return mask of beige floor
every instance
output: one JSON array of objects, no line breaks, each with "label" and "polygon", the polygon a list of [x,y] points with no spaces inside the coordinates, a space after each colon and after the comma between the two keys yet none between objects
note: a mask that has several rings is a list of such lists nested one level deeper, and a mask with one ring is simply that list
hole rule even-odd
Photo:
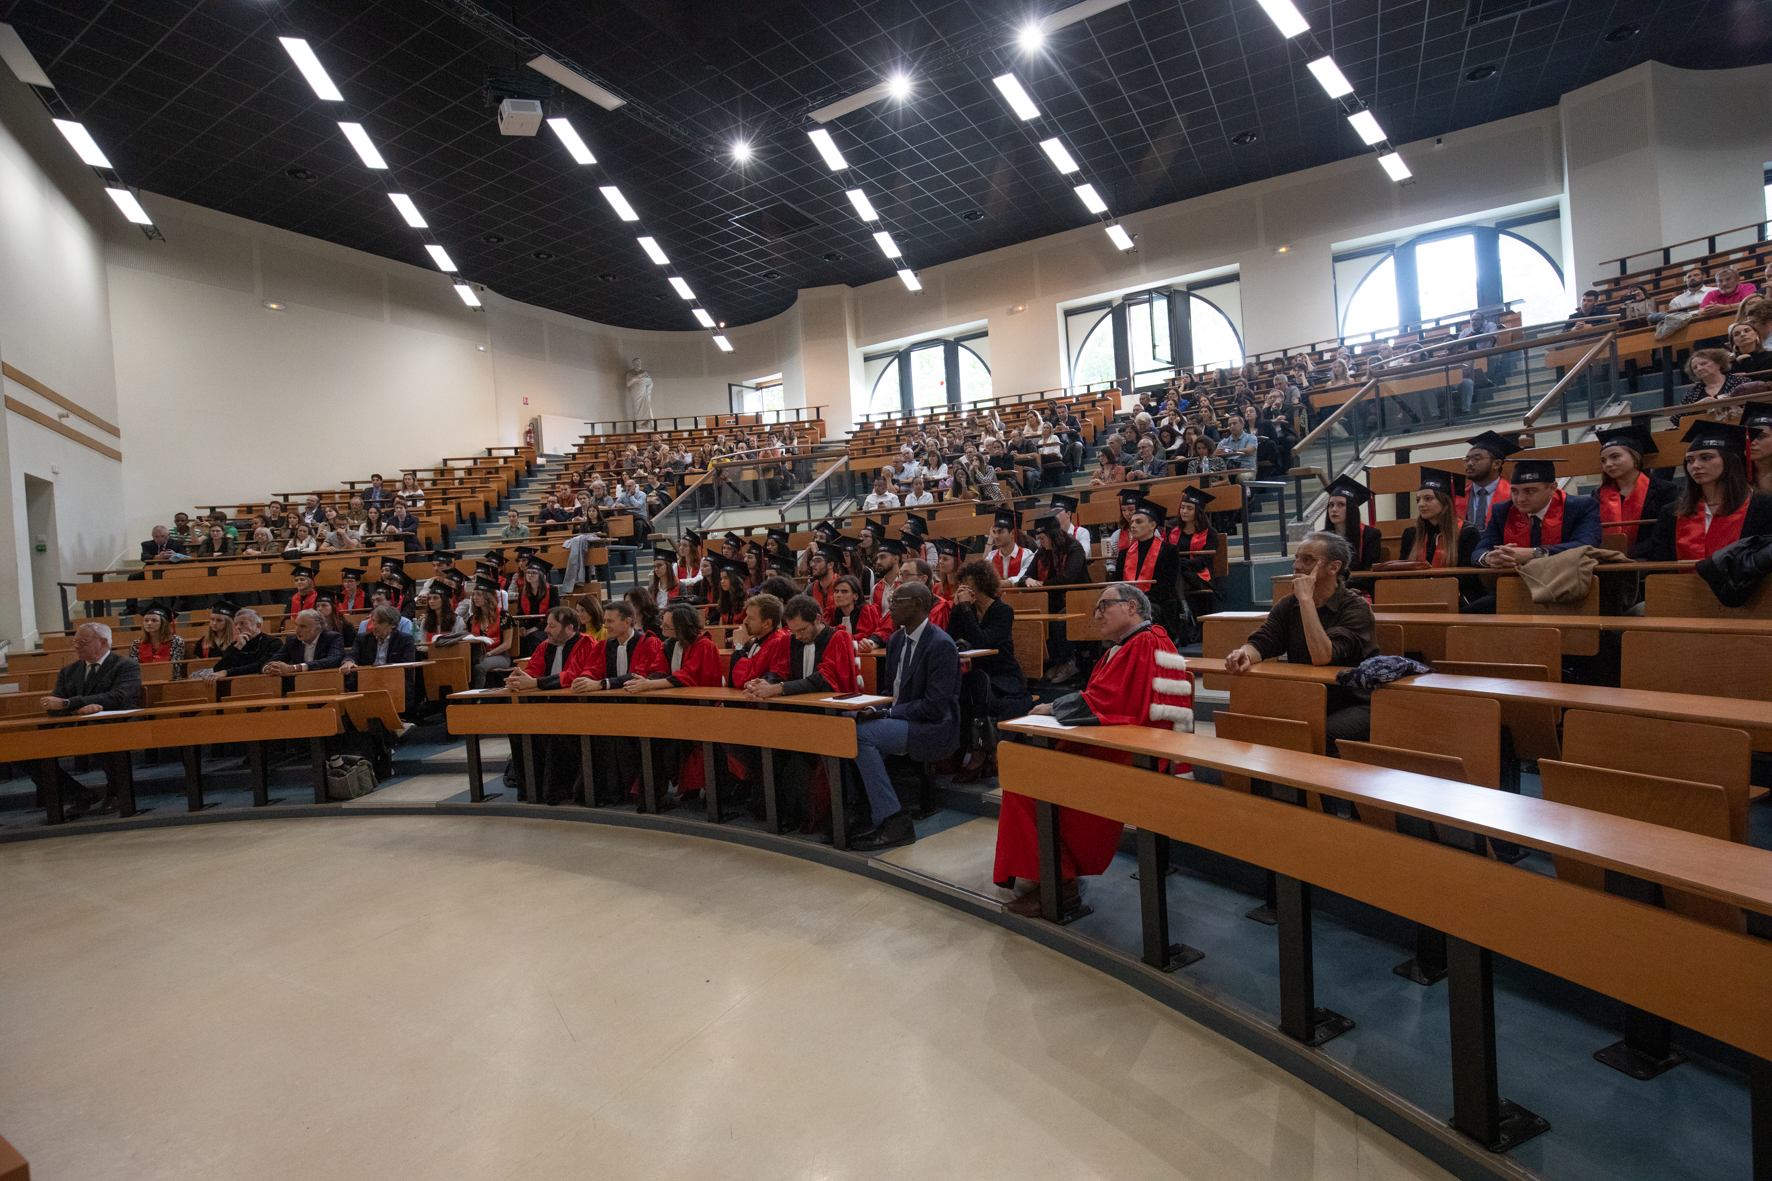
[{"label": "beige floor", "polygon": [[42,1179],[523,1179],[1037,1178],[1438,1179],[1448,1175],[1301,1083],[1118,983],[998,928],[884,885],[775,854],[691,838],[550,821],[394,817],[222,824],[0,846],[0,1122]]}]

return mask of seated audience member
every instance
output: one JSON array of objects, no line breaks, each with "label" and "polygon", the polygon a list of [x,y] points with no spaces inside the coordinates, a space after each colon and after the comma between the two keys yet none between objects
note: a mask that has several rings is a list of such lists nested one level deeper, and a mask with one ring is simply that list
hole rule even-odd
[{"label": "seated audience member", "polygon": [[806,560],[807,579],[804,593],[813,598],[828,618],[831,612],[833,591],[838,578],[838,568],[842,561],[842,550],[835,544],[821,540],[803,550]]},{"label": "seated audience member", "polygon": [[1691,424],[1682,439],[1688,445],[1684,462],[1686,479],[1677,501],[1661,509],[1645,556],[1652,561],[1695,560],[1711,557],[1721,548],[1744,537],[1760,536],[1772,531],[1772,498],[1753,490],[1747,475],[1747,430],[1738,425],[1701,420]]},{"label": "seated audience member", "polygon": [[880,691],[893,699],[887,707],[864,710],[857,715],[855,764],[863,783],[871,820],[854,825],[857,834],[849,846],[864,851],[910,844],[917,839],[908,810],[902,807],[885,767],[883,755],[907,754],[916,761],[937,761],[952,755],[959,745],[959,657],[953,638],[928,620],[935,599],[928,587],[919,582],[907,582],[894,589],[887,605],[896,627],[878,674]]},{"label": "seated audience member", "polygon": [[857,660],[854,642],[848,632],[828,625],[816,601],[805,595],[796,595],[783,606],[785,627],[791,638],[788,650],[788,673],[768,672],[744,687],[746,696],[754,700],[766,700],[777,696],[819,693],[854,693],[857,688]]},{"label": "seated audience member", "polygon": [[176,614],[165,602],[155,602],[143,610],[141,617],[142,637],[131,642],[128,656],[139,665],[154,663],[172,663],[172,679],[183,679],[185,674],[186,643],[177,631]]},{"label": "seated audience member", "polygon": [[640,630],[649,634],[662,641],[663,637],[661,609],[648,590],[642,587],[635,587],[624,593],[623,599],[633,607],[635,612],[635,626]]},{"label": "seated audience member", "polygon": [[502,608],[499,601],[500,590],[496,581],[483,575],[476,578],[470,597],[466,626],[469,639],[479,644],[480,649],[473,673],[473,688],[483,688],[490,684],[501,684],[506,671],[513,667],[519,632],[509,613]]},{"label": "seated audience member", "polygon": [[830,590],[830,604],[826,611],[826,619],[832,626],[848,632],[859,647],[864,640],[870,641],[870,648],[875,643],[884,643],[884,639],[874,639],[879,636],[889,637],[892,629],[889,625],[882,629],[882,618],[878,609],[863,595],[859,581],[853,576],[845,574],[834,578]]},{"label": "seated audience member", "polygon": [[[1060,524],[1056,510],[1050,510],[1039,518],[1034,536],[1037,548],[1033,568],[1023,585],[1032,588],[1073,586],[1088,582],[1088,555],[1071,534]],[[1069,680],[1078,674],[1074,647],[1068,638],[1066,623],[1062,619],[1049,622],[1047,647],[1052,667],[1045,679],[1056,685]],[[1065,591],[1051,590],[1047,597],[1047,612],[1056,615],[1064,615]],[[945,624],[945,620],[938,619],[937,624]]]},{"label": "seated audience member", "polygon": [[1764,348],[1764,340],[1758,327],[1752,321],[1744,320],[1732,325],[1729,333],[1731,357],[1731,373],[1744,375],[1748,380],[1766,380],[1762,377],[1746,377],[1751,374],[1757,374],[1772,368],[1772,352]]},{"label": "seated audience member", "polygon": [[221,679],[231,676],[255,675],[262,672],[265,664],[277,655],[282,645],[273,637],[263,633],[261,616],[249,608],[239,608],[234,617],[231,644],[221,655],[213,669],[193,673],[193,679]]},{"label": "seated audience member", "polygon": [[513,507],[506,513],[506,523],[501,531],[501,537],[507,540],[527,538],[530,536],[530,528],[522,523],[518,511]]},{"label": "seated audience member", "polygon": [[1020,544],[1019,514],[1013,507],[1005,507],[994,511],[988,535],[989,549],[986,559],[1001,583],[1019,587],[1032,573],[1034,552]]},{"label": "seated audience member", "polygon": [[432,579],[429,590],[417,593],[417,605],[413,617],[415,639],[422,644],[449,647],[460,641],[466,633],[455,609],[453,592],[447,580]]},{"label": "seated audience member", "polygon": [[[549,691],[569,687],[588,673],[594,660],[601,655],[601,645],[581,635],[579,614],[571,607],[555,606],[546,613],[544,640],[533,652],[524,666],[506,676],[505,688],[521,693],[539,690]],[[532,745],[540,765],[535,769],[539,798],[552,805],[568,797],[580,771],[579,744],[577,737],[537,736]],[[524,775],[522,743],[512,743],[512,758],[506,769],[505,781],[515,785]]]},{"label": "seated audience member", "polygon": [[376,666],[417,662],[418,657],[409,622],[385,602],[373,609],[352,640],[351,649],[339,666],[347,676],[356,672],[359,666]]},{"label": "seated audience member", "polygon": [[369,487],[362,494],[362,499],[366,509],[371,506],[384,505],[391,502],[392,493],[385,485],[383,476],[379,473],[372,473]]},{"label": "seated audience member", "polygon": [[545,628],[545,618],[559,603],[559,590],[547,580],[553,564],[538,556],[529,555],[524,564],[522,579],[511,599],[512,614],[522,633],[519,643],[519,656],[533,653],[543,639]]},{"label": "seated audience member", "polygon": [[544,526],[551,523],[568,523],[572,518],[572,510],[561,507],[559,495],[550,492],[546,497],[543,508],[537,513],[537,521]]},{"label": "seated audience member", "polygon": [[[1241,673],[1266,660],[1284,655],[1294,664],[1355,666],[1378,653],[1372,607],[1346,585],[1346,576],[1354,558],[1345,538],[1331,532],[1312,532],[1301,543],[1293,563],[1292,593],[1275,604],[1264,623],[1245,643],[1225,657],[1226,673]],[[1328,688],[1326,735],[1333,755],[1337,739],[1367,740],[1370,724],[1370,693],[1331,684]]]},{"label": "seated audience member", "polygon": [[909,488],[902,500],[902,507],[910,508],[931,505],[936,501],[934,495],[926,490],[925,476],[921,472],[911,479]]},{"label": "seated audience member", "polygon": [[[111,651],[111,629],[104,624],[84,623],[76,630],[73,642],[75,660],[59,669],[53,692],[38,699],[43,712],[57,716],[86,716],[110,710],[137,708],[141,703],[141,671],[137,661]],[[76,819],[99,804],[90,788],[78,782],[54,760],[32,759],[29,768],[39,791],[55,795],[63,802],[65,819]],[[115,797],[116,785],[112,759],[106,759],[107,797]],[[54,765],[53,783],[46,767]]]},{"label": "seated audience member", "polygon": [[317,610],[303,610],[294,616],[294,634],[285,639],[279,657],[264,664],[261,671],[268,674],[283,676],[340,667],[345,655],[343,641],[339,634],[325,628]]},{"label": "seated audience member", "polygon": [[1707,296],[1715,289],[1707,284],[1704,270],[1694,267],[1684,273],[1684,289],[1669,301],[1668,310],[1674,312],[1695,310],[1702,306]]},{"label": "seated audience member", "polygon": [[1630,556],[1639,560],[1648,551],[1652,528],[1623,522],[1655,521],[1663,509],[1678,499],[1679,491],[1675,484],[1643,470],[1644,457],[1655,454],[1657,449],[1648,428],[1626,425],[1597,432],[1601,455],[1602,481],[1596,497],[1599,503],[1602,534],[1617,533],[1623,535]]},{"label": "seated audience member", "polygon": [[313,609],[316,605],[318,596],[314,581],[317,574],[317,568],[303,563],[296,563],[290,568],[293,581],[293,592],[286,605],[286,617],[292,619],[301,611]]},{"label": "seated audience member", "polygon": [[881,474],[875,478],[872,492],[864,499],[863,511],[870,512],[901,507],[900,499],[891,489],[891,485],[887,475]]},{"label": "seated audience member", "polygon": [[206,534],[197,551],[197,557],[210,557],[233,556],[237,551],[236,539],[227,536],[225,528],[218,524],[211,524],[207,527]]},{"label": "seated audience member", "polygon": [[1098,457],[1098,467],[1091,477],[1091,487],[1109,487],[1124,484],[1127,479],[1127,471],[1124,465],[1119,462],[1118,448],[1104,447]]},{"label": "seated audience member", "polygon": [[1342,476],[1330,483],[1324,529],[1343,536],[1355,555],[1352,572],[1369,570],[1382,559],[1382,536],[1379,528],[1361,523],[1360,511],[1373,495],[1364,485],[1350,477]]},{"label": "seated audience member", "polygon": [[[174,516],[174,522],[170,532],[172,537],[178,540],[188,547],[200,541],[203,531],[199,529],[193,529],[190,516],[184,512],[177,512]],[[274,503],[268,507],[281,508]]]},{"label": "seated audience member", "polygon": [[421,521],[411,512],[407,503],[402,496],[396,495],[393,512],[385,518],[384,529],[384,536],[397,539],[407,552],[417,552],[420,547],[418,535],[421,527]]},{"label": "seated audience member", "polygon": [[414,473],[409,472],[402,475],[401,488],[395,499],[402,500],[411,510],[423,509],[425,502],[425,495],[418,483]]},{"label": "seated audience member", "polygon": [[1582,293],[1578,309],[1563,323],[1563,331],[1569,331],[1591,325],[1609,317],[1609,313],[1603,302],[1601,294],[1597,290],[1589,289]]},{"label": "seated audience member", "polygon": [[636,693],[675,688],[720,688],[725,681],[720,652],[712,637],[703,627],[700,612],[686,603],[678,602],[670,605],[664,612],[664,630],[668,633],[663,643],[663,668],[647,676],[631,679],[623,686],[626,691]]},{"label": "seated audience member", "polygon": [[1186,475],[1203,475],[1227,470],[1229,462],[1226,458],[1215,453],[1215,442],[1208,436],[1202,435],[1195,438],[1190,448],[1186,468]]},{"label": "seated audience member", "polygon": [[[214,604],[210,607],[205,635],[186,647],[187,657],[193,660],[218,660],[233,643],[234,635],[234,618],[239,608],[233,602],[225,600]],[[203,675],[200,670],[194,677]]]},{"label": "seated audience member", "polygon": [[1216,455],[1224,460],[1226,469],[1254,471],[1255,457],[1260,440],[1246,429],[1246,421],[1242,415],[1232,414],[1227,418],[1227,430],[1216,447]]},{"label": "seated audience member", "polygon": [[338,570],[340,585],[335,597],[335,602],[339,611],[347,614],[366,611],[371,608],[368,591],[361,585],[361,579],[366,570],[362,567],[346,567]]},{"label": "seated audience member", "polygon": [[1717,286],[1705,295],[1699,304],[1700,308],[1722,305],[1736,305],[1756,293],[1757,289],[1753,284],[1742,282],[1738,271],[1732,266],[1725,266],[1716,270],[1714,277]]},{"label": "seated audience member", "polygon": [[613,600],[604,607],[604,623],[609,636],[593,650],[586,665],[569,686],[575,692],[590,692],[624,687],[632,680],[647,680],[664,674],[667,668],[661,641],[657,635],[642,628],[640,612],[631,601]]},{"label": "seated audience member", "polygon": [[[1098,602],[1096,618],[1107,652],[1094,666],[1086,688],[1032,708],[1034,714],[1051,716],[1069,726],[1144,725],[1191,716],[1191,688],[1179,694],[1168,691],[1186,686],[1185,673],[1171,679],[1169,670],[1157,664],[1157,653],[1175,655],[1175,648],[1161,628],[1154,625],[1150,602],[1143,592],[1124,582],[1105,587]],[[1030,887],[1005,906],[1011,913],[1027,917],[1038,916],[1040,868],[1035,802],[1025,795],[1003,791],[992,880],[1007,890],[1026,882]],[[1062,807],[1059,815],[1061,913],[1075,909],[1080,899],[1079,877],[1101,875],[1111,862],[1124,829],[1122,822]],[[1129,753],[1059,742],[1058,750],[1130,766],[1133,759]]]},{"label": "seated audience member", "polygon": [[1481,536],[1481,529],[1458,520],[1455,491],[1456,477],[1445,471],[1423,467],[1420,472],[1420,487],[1416,494],[1417,519],[1402,535],[1399,547],[1400,560],[1432,567],[1467,567],[1473,564],[1472,556]]},{"label": "seated audience member", "polygon": [[1022,716],[1032,710],[1033,701],[1014,649],[1014,611],[998,598],[1000,583],[989,563],[976,559],[961,565],[946,628],[960,650],[995,650],[993,655],[972,658],[962,675],[959,702],[962,744],[968,755],[954,780],[966,784],[995,776],[996,722]]},{"label": "seated audience member", "polygon": [[660,605],[668,604],[679,592],[680,585],[677,572],[679,555],[668,545],[660,544],[655,548],[648,590],[654,602]]},{"label": "seated audience member", "polygon": [[1772,402],[1749,403],[1744,407],[1741,425],[1748,433],[1748,456],[1753,489],[1759,493],[1772,495]]},{"label": "seated audience member", "polygon": [[[1487,526],[1489,518],[1495,506],[1511,496],[1510,483],[1502,476],[1503,464],[1507,457],[1522,449],[1516,437],[1487,431],[1466,441],[1471,445],[1465,457],[1465,489],[1455,497],[1456,514],[1461,521],[1476,528],[1480,534]],[[1442,481],[1446,489],[1452,489],[1456,481]]]},{"label": "seated audience member", "polygon": [[285,544],[283,552],[287,554],[302,554],[315,552],[318,548],[318,543],[313,534],[312,529],[306,521],[297,523],[292,537]]},{"label": "seated audience member", "polygon": [[1655,300],[1647,296],[1645,289],[1639,284],[1632,284],[1623,289],[1619,310],[1622,316],[1628,320],[1646,320],[1658,311]]},{"label": "seated audience member", "polygon": [[173,537],[171,532],[165,525],[158,525],[153,528],[150,540],[140,543],[140,559],[143,564],[158,560],[169,560],[172,556],[185,554],[185,542],[181,539]]},{"label": "seated audience member", "polygon": [[1570,496],[1556,486],[1556,459],[1516,459],[1508,499],[1495,505],[1472,557],[1474,564],[1510,569],[1538,557],[1581,545],[1599,546],[1601,538],[1599,504],[1593,497]]},{"label": "seated audience member", "polygon": [[251,540],[241,553],[246,556],[267,556],[274,557],[281,556],[285,548],[283,544],[268,527],[261,527],[254,530]]}]

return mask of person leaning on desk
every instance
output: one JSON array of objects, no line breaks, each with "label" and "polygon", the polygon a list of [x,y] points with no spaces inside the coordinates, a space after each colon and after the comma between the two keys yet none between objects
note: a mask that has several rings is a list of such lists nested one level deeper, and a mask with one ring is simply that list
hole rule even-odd
[{"label": "person leaning on desk", "polygon": [[[1266,620],[1242,646],[1225,656],[1226,673],[1242,673],[1264,660],[1284,655],[1290,663],[1355,666],[1378,653],[1375,619],[1370,604],[1346,585],[1346,576],[1354,556],[1344,536],[1322,530],[1307,535],[1298,548],[1293,565],[1292,594],[1275,603]],[[1328,688],[1326,731],[1331,755],[1337,739],[1367,740],[1370,724],[1370,693],[1331,684]]]},{"label": "person leaning on desk", "polygon": [[[1595,497],[1570,496],[1556,486],[1556,459],[1516,459],[1510,482],[1509,500],[1497,502],[1490,511],[1487,524],[1472,557],[1473,565],[1512,570],[1534,559],[1582,545],[1597,547],[1602,543],[1600,503]],[[1464,613],[1495,614],[1496,595],[1492,592],[1465,606]]]}]

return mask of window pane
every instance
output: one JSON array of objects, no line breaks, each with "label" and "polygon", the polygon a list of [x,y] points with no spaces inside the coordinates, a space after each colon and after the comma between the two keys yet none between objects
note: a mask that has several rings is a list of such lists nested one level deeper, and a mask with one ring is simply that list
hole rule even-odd
[{"label": "window pane", "polygon": [[1470,310],[1477,306],[1476,265],[1473,236],[1467,234],[1421,244],[1415,247],[1420,313],[1424,320]]},{"label": "window pane", "polygon": [[1347,310],[1342,330],[1344,337],[1389,330],[1397,326],[1399,319],[1394,257],[1387,257],[1366,275],[1357,288]]},{"label": "window pane", "polygon": [[1190,296],[1192,346],[1196,371],[1202,369],[1240,366],[1244,360],[1243,350],[1233,326],[1223,312],[1207,301],[1196,296]]},{"label": "window pane", "polygon": [[1172,367],[1170,347],[1167,298],[1153,293],[1148,299],[1127,304],[1129,339],[1135,386],[1145,385],[1167,376]]},{"label": "window pane", "polygon": [[913,406],[919,408],[947,405],[945,347],[939,345],[917,348],[911,354],[913,393]]},{"label": "window pane", "polygon": [[1115,379],[1115,371],[1111,316],[1103,314],[1090,331],[1079,352],[1073,375],[1073,382],[1077,385],[1087,385],[1095,383],[1112,383]]},{"label": "window pane", "polygon": [[895,358],[885,366],[875,384],[869,404],[867,413],[881,413],[900,410],[902,408],[899,387],[899,360]]},{"label": "window pane", "polygon": [[961,397],[963,401],[975,401],[987,399],[992,396],[991,374],[988,368],[980,357],[968,347],[961,345],[959,349],[959,364],[961,384]]},{"label": "window pane", "polygon": [[1554,266],[1534,247],[1506,233],[1499,237],[1499,252],[1503,289],[1503,299],[1510,302],[1517,299],[1525,301],[1518,307],[1523,327],[1564,319],[1570,306],[1564,285]]},{"label": "window pane", "polygon": [[762,399],[762,409],[766,411],[779,411],[784,409],[784,389],[779,386],[772,386],[759,391]]}]

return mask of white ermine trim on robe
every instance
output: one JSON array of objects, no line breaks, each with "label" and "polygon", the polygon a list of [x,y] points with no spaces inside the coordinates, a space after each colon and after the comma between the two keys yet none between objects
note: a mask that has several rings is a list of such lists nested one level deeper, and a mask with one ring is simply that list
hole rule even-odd
[{"label": "white ermine trim on robe", "polygon": [[1168,652],[1158,650],[1153,653],[1158,666],[1174,670],[1186,670],[1185,657],[1178,653]]},{"label": "white ermine trim on robe", "polygon": [[1170,696],[1191,697],[1192,689],[1191,679],[1175,679],[1156,677],[1153,681],[1154,692]]},{"label": "white ermine trim on robe", "polygon": [[1194,713],[1190,708],[1155,703],[1150,705],[1150,718],[1154,721],[1169,721],[1174,732],[1187,733],[1194,733]]}]

